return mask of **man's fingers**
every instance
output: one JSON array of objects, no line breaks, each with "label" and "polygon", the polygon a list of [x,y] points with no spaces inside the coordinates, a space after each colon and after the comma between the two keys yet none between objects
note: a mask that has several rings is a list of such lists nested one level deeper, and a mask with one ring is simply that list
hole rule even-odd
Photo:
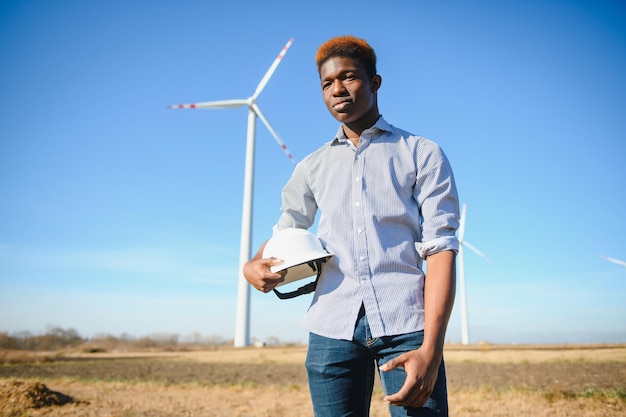
[{"label": "man's fingers", "polygon": [[403,406],[418,407],[422,406],[428,399],[431,393],[422,386],[418,388],[411,388],[410,384],[405,383],[397,393],[385,396],[384,399],[385,403],[389,405]]},{"label": "man's fingers", "polygon": [[401,356],[390,360],[384,364],[378,368],[384,372],[387,372],[397,368],[402,367],[404,362],[402,361]]},{"label": "man's fingers", "polygon": [[385,396],[384,400],[388,405],[418,407],[422,406],[428,399],[432,391],[427,387],[422,379],[415,376],[411,370],[407,370],[405,365],[408,365],[407,361],[411,357],[404,354],[390,360],[384,364],[380,366],[380,370],[387,372],[397,368],[404,368],[406,372],[406,378],[401,388],[395,393]]},{"label": "man's fingers", "polygon": [[278,278],[271,277],[273,278],[271,278],[267,277],[262,280],[259,290],[266,293],[271,291],[272,290],[279,284],[284,281],[284,277],[281,275],[277,274]]},{"label": "man's fingers", "polygon": [[384,401],[389,404],[396,405],[402,405],[407,398],[410,392],[410,384],[405,381],[405,382],[398,392],[388,395],[384,397]]},{"label": "man's fingers", "polygon": [[[395,405],[402,405],[408,395],[410,391],[413,386],[407,378],[402,386],[399,391],[393,394],[388,395],[384,397],[384,401],[388,404]],[[403,367],[404,362],[402,359],[402,355],[397,357],[390,360],[381,366],[379,367],[382,371],[386,372],[390,371],[399,367]]]},{"label": "man's fingers", "polygon": [[279,284],[284,281],[285,272],[281,271],[276,273],[271,271],[270,267],[282,264],[284,261],[281,259],[272,257],[270,258],[265,258],[261,260],[261,264],[263,265],[263,269],[260,273],[260,278],[254,286],[258,290],[262,292],[267,293],[271,291]]},{"label": "man's fingers", "polygon": [[275,266],[282,264],[284,262],[282,259],[273,257],[268,258],[264,259],[265,263],[268,267]]}]

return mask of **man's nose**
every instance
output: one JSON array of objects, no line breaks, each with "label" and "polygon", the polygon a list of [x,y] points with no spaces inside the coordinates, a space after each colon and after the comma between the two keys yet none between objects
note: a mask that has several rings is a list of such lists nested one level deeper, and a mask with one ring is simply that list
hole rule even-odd
[{"label": "man's nose", "polygon": [[344,86],[341,80],[335,80],[333,83],[332,90],[333,88],[333,95],[337,96],[338,95],[343,95],[345,92],[346,91]]}]

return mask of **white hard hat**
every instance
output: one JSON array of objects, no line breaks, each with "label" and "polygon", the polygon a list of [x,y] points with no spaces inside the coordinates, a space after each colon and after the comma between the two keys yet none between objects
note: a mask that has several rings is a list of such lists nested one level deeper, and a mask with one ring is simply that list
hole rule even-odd
[{"label": "white hard hat", "polygon": [[311,266],[313,262],[318,261],[324,262],[334,255],[326,251],[317,237],[306,229],[288,228],[278,232],[267,242],[263,252],[263,258],[268,258],[272,257],[282,259],[284,263],[270,267],[271,272],[278,272],[287,270],[284,281],[278,285],[284,285],[288,283],[316,275],[317,271],[315,266]]}]

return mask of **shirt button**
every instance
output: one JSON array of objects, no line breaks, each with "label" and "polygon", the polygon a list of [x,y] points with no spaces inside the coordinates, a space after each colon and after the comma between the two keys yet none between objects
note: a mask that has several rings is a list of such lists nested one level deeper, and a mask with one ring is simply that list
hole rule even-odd
[{"label": "shirt button", "polygon": [[356,200],[355,205],[357,208],[360,204],[360,202],[358,201],[357,202]]},{"label": "shirt button", "polygon": [[363,232],[363,229],[362,228],[358,228],[357,231],[359,234]]},{"label": "shirt button", "polygon": [[361,261],[365,260],[365,256],[361,255],[360,258]]},{"label": "shirt button", "polygon": [[355,181],[358,182],[360,181],[360,177],[358,175],[356,178],[355,176]]}]

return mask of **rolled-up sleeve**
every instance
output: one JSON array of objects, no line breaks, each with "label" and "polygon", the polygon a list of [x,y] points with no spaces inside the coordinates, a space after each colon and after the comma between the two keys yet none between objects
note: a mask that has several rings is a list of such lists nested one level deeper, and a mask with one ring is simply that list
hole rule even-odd
[{"label": "rolled-up sleeve", "polygon": [[459,224],[459,204],[457,191],[453,173],[448,160],[442,149],[435,143],[429,140],[424,140],[418,145],[416,159],[417,179],[414,191],[414,197],[418,203],[422,220],[422,239],[414,245],[421,258],[424,259],[432,254],[447,250],[458,251],[459,243],[456,234]]}]

